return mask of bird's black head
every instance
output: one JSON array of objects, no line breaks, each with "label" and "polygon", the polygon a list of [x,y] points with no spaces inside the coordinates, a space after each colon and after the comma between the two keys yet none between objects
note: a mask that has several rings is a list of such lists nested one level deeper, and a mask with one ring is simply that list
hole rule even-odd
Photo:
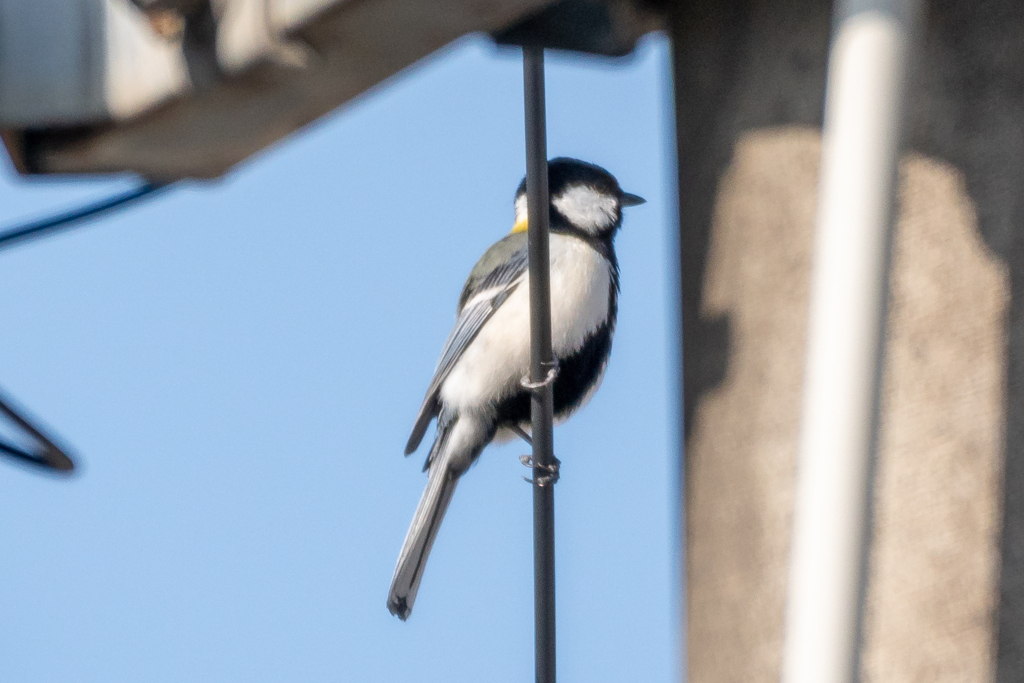
[{"label": "bird's black head", "polygon": [[[597,237],[611,236],[620,226],[622,219],[622,207],[645,203],[642,198],[622,191],[615,177],[599,166],[571,158],[559,157],[548,162],[549,193],[552,216],[552,227],[557,229],[557,223],[563,221],[571,227]],[[516,220],[514,231],[526,230],[527,224],[526,178],[518,188],[515,202]]]}]

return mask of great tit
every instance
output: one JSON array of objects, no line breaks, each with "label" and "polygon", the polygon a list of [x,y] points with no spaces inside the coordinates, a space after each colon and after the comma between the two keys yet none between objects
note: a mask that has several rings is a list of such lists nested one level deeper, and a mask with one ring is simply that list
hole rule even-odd
[{"label": "great tit", "polygon": [[[473,268],[459,298],[456,322],[444,346],[405,450],[407,456],[417,449],[431,420],[437,418],[436,435],[425,464],[429,480],[406,536],[393,577],[388,598],[388,611],[405,621],[411,613],[428,556],[459,479],[488,444],[525,435],[530,423],[531,393],[522,383],[530,369],[530,328],[526,182],[524,178],[515,195],[515,222],[511,233],[490,247]],[[643,203],[643,198],[622,191],[616,179],[601,167],[568,157],[549,161],[550,274],[552,345],[558,369],[553,388],[555,422],[560,423],[589,401],[601,381],[609,358],[616,319],[619,273],[612,240],[622,223],[622,208]]]}]

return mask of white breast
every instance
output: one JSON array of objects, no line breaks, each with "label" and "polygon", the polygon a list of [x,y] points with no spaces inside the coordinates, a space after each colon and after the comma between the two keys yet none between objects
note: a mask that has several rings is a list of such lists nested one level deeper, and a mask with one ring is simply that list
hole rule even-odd
[{"label": "white breast", "polygon": [[[445,404],[461,410],[482,409],[488,402],[497,400],[514,390],[514,386],[528,373],[530,338],[528,275],[524,275],[521,283],[486,324],[455,366],[441,389],[441,397]],[[564,358],[583,346],[583,342],[607,319],[611,282],[610,263],[582,240],[553,233],[550,238],[550,265],[552,312],[552,346],[556,358]]]}]

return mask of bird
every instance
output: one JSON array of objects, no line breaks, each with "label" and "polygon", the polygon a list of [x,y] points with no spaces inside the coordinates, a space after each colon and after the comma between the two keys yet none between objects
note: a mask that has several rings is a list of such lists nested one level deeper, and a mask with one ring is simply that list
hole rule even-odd
[{"label": "bird", "polygon": [[[387,605],[390,612],[404,621],[411,615],[428,556],[459,480],[488,444],[528,436],[532,391],[523,383],[530,370],[530,329],[526,181],[524,177],[514,198],[515,219],[512,231],[489,248],[472,269],[459,297],[456,321],[443,348],[405,449],[406,457],[418,448],[431,421],[437,419],[436,435],[424,466],[428,481],[404,541],[390,587]],[[602,380],[608,362],[616,322],[620,273],[612,241],[622,224],[622,208],[645,203],[641,197],[623,191],[615,177],[598,165],[563,157],[548,161],[550,233],[549,241],[552,348],[557,367],[552,386],[555,424],[563,422],[590,400]]]}]

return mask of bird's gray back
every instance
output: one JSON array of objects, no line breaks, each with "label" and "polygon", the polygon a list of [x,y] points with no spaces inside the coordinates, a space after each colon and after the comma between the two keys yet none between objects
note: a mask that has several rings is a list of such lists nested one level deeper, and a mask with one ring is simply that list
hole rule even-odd
[{"label": "bird's gray back", "polygon": [[509,234],[491,246],[481,257],[475,265],[466,281],[459,300],[458,311],[461,312],[466,303],[476,294],[490,287],[502,269],[510,267],[521,268],[523,255],[527,249],[527,235],[526,231]]}]

